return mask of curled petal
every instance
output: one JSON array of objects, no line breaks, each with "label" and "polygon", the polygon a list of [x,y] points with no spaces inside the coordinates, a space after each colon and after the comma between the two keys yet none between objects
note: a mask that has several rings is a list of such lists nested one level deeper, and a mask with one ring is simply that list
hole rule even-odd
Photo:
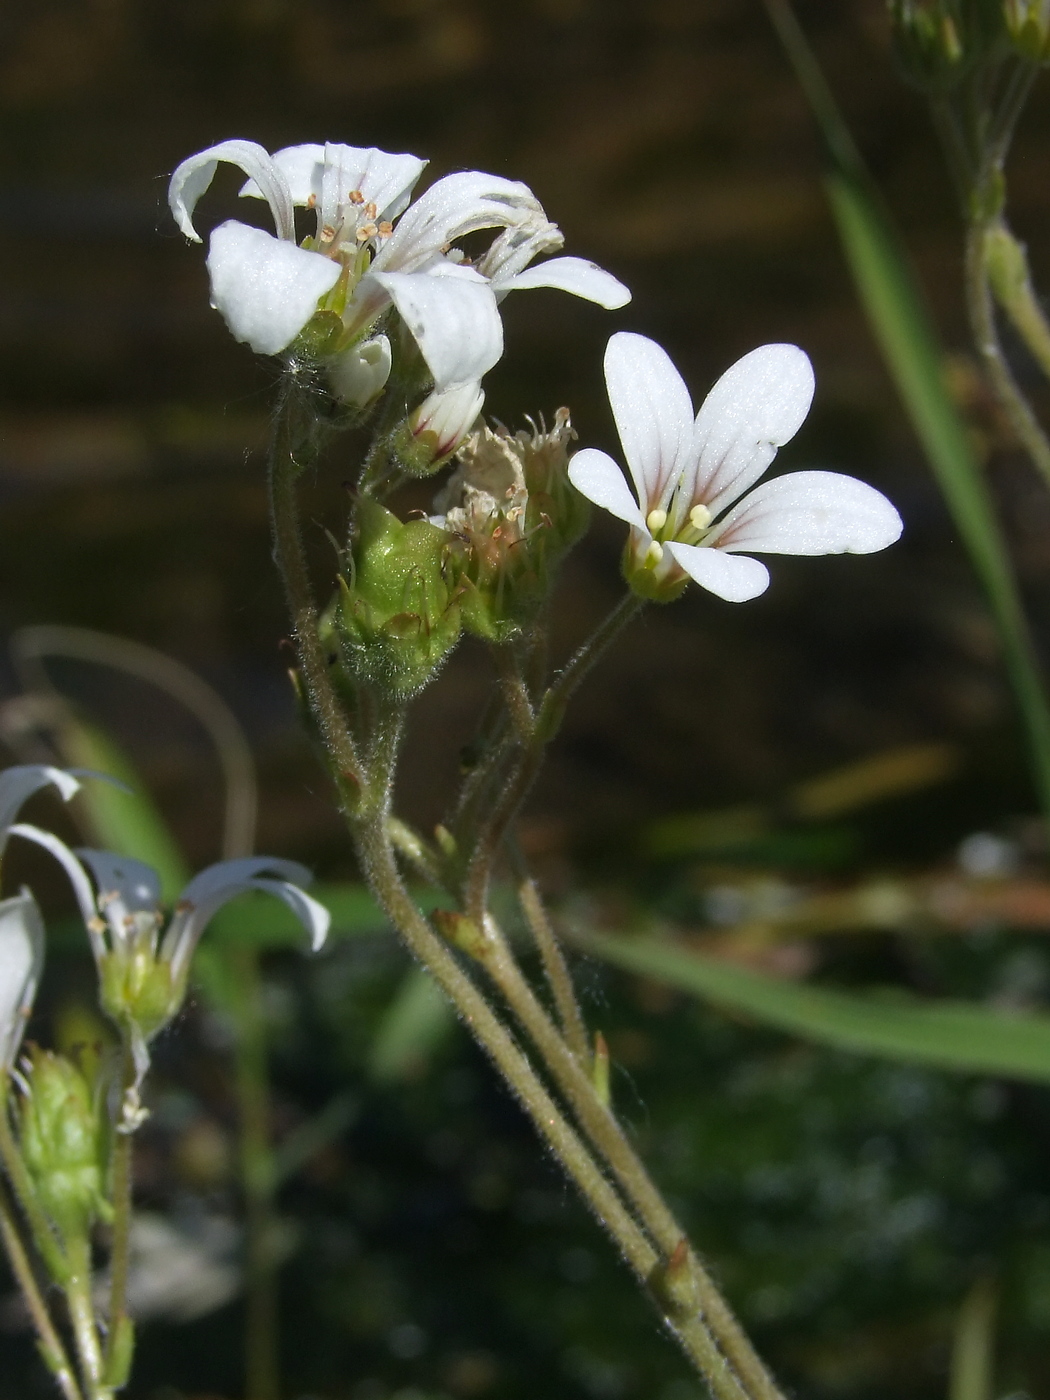
[{"label": "curled petal", "polygon": [[286,904],[295,915],[309,936],[311,951],[316,953],[324,946],[331,923],[331,916],[328,909],[317,900],[308,895],[295,883],[264,879],[258,879],[253,882],[253,888],[272,895]]},{"label": "curled petal", "polygon": [[718,549],[672,542],[665,546],[682,569],[702,587],[729,602],[743,602],[758,596],[768,588],[769,572],[760,561],[744,556],[726,553]]},{"label": "curled petal", "polygon": [[0,901],[0,1071],[10,1071],[17,1057],[27,1019],[31,1010],[43,965],[45,932],[41,914],[31,893],[24,889],[19,895]]},{"label": "curled petal", "polygon": [[[274,153],[273,160],[285,177],[293,204],[301,206],[318,204],[324,220],[330,220],[337,209],[348,201],[351,192],[361,194],[364,203],[375,204],[377,220],[394,220],[407,207],[414,187],[427,162],[410,154],[391,154],[375,148],[358,148],[336,143],[317,144],[313,143],[284,148]],[[264,197],[256,181],[250,179],[240,191],[241,196]]]},{"label": "curled petal", "polygon": [[410,272],[419,270],[441,257],[446,246],[469,233],[484,228],[513,226],[543,215],[542,208],[527,185],[484,173],[471,171],[449,175],[429,187],[405,212],[390,238],[381,246],[373,265],[374,270]]},{"label": "curled petal", "polygon": [[111,852],[86,848],[76,848],[75,855],[90,869],[100,893],[116,893],[125,912],[156,912],[161,896],[160,877],[154,868],[143,862]]},{"label": "curled petal", "polygon": [[631,493],[622,471],[613,459],[600,450],[587,448],[576,452],[569,461],[568,476],[573,486],[589,500],[644,533],[648,533],[643,515]]},{"label": "curled petal", "polygon": [[222,142],[184,160],[176,169],[169,184],[168,197],[170,208],[177,224],[187,238],[200,242],[192,221],[193,211],[198,201],[210,186],[219,162],[226,162],[238,167],[248,175],[256,190],[269,203],[278,237],[287,241],[295,241],[294,217],[291,194],[285,176],[276,162],[263,147],[253,142],[236,139]]},{"label": "curled petal", "polygon": [[0,772],[0,854],[6,842],[7,835],[21,808],[31,795],[47,786],[54,786],[66,802],[80,789],[80,783],[73,774],[49,765],[17,765]]},{"label": "curled petal", "polygon": [[470,382],[477,382],[499,360],[503,347],[502,326],[493,293],[487,281],[470,268],[444,262],[427,273],[373,273],[369,279],[380,285],[393,302],[418,345],[439,391]]},{"label": "curled petal", "polygon": [[331,289],[342,271],[335,261],[270,236],[267,232],[230,220],[212,231],[207,262],[210,275],[212,305],[221,313],[235,338],[262,354],[277,354],[292,342],[316,310],[318,299]]},{"label": "curled petal", "polygon": [[388,338],[383,334],[366,341],[356,343],[327,362],[327,369],[330,386],[334,397],[342,403],[360,408],[366,407],[384,388],[389,376],[391,365],[391,350]]},{"label": "curled petal", "polygon": [[219,908],[237,895],[255,889],[261,877],[275,877],[279,884],[299,885],[311,883],[312,875],[307,868],[295,862],[267,857],[246,857],[215,863],[192,879],[183,890],[163,940],[160,953],[171,965],[173,978],[177,981],[185,971],[204,927]]},{"label": "curled petal", "polygon": [[772,344],[756,348],[734,363],[714,385],[697,414],[695,429],[695,451],[698,461],[693,501],[705,503],[713,515],[738,498],[760,478],[775,457],[777,448],[792,439],[807,415],[814,393],[814,377],[809,358],[796,345]]},{"label": "curled petal", "polygon": [[541,212],[520,223],[504,229],[493,241],[475,266],[481,274],[500,286],[525,269],[538,255],[559,250],[564,244],[564,238],[558,226],[549,220]]},{"label": "curled petal", "polygon": [[81,863],[71,849],[55,835],[32,825],[20,823],[11,827],[9,834],[26,839],[44,848],[61,864],[71,883],[96,961],[105,956],[106,948],[99,929],[95,896],[89,879]]},{"label": "curled petal", "polygon": [[665,351],[651,339],[634,333],[620,332],[610,338],[605,355],[605,374],[610,402],[623,448],[635,485],[643,516],[656,506],[666,507],[666,497],[691,462],[693,415],[688,389]]},{"label": "curled petal", "polygon": [[534,288],[552,288],[565,291],[595,303],[606,309],[619,309],[631,300],[631,292],[612,275],[594,263],[577,257],[566,256],[551,259],[512,275],[497,274],[493,279],[493,287],[498,299],[510,291]]},{"label": "curled petal", "polygon": [[904,527],[898,512],[884,495],[869,485],[848,475],[822,471],[791,473],[759,485],[730,511],[706,541],[722,550],[808,555],[876,552],[897,541]]}]

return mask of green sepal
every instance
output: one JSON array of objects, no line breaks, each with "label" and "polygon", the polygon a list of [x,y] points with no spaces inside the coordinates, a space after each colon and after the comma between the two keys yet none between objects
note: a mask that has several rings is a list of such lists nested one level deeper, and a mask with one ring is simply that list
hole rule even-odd
[{"label": "green sepal", "polygon": [[111,1209],[105,1195],[105,1181],[108,1133],[100,1084],[88,1082],[78,1066],[65,1057],[31,1045],[26,1075],[29,1091],[21,1100],[18,1117],[19,1148],[42,1207],[65,1239],[84,1238],[96,1221],[110,1219]]},{"label": "green sepal", "polygon": [[404,699],[418,692],[431,678],[458,640],[461,628],[460,610],[449,581],[449,543],[447,533],[425,519],[401,520],[376,502],[365,498],[358,506],[350,569],[340,579],[339,624],[352,675]]}]

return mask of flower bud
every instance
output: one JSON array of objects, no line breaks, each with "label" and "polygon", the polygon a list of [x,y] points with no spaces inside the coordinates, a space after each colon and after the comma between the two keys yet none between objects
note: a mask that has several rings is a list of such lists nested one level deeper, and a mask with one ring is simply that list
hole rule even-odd
[{"label": "flower bud", "polygon": [[391,344],[384,334],[363,342],[358,342],[330,357],[326,362],[330,387],[335,398],[342,404],[359,409],[367,408],[383,390],[389,377],[391,366]]},{"label": "flower bud", "polygon": [[1012,45],[1022,57],[1038,63],[1044,63],[1050,60],[1050,0],[1002,0],[1006,29]]},{"label": "flower bud", "polygon": [[84,1236],[97,1219],[108,1217],[109,1207],[105,1195],[106,1128],[101,1095],[89,1084],[78,1066],[63,1056],[33,1047],[23,1063],[26,1090],[19,1109],[19,1144],[25,1164],[43,1207],[65,1238]]},{"label": "flower bud", "polygon": [[458,640],[461,616],[448,578],[449,544],[446,532],[423,517],[404,522],[376,502],[366,499],[360,503],[349,572],[341,579],[342,597],[336,617],[342,639],[354,656],[351,672],[401,697],[409,697],[424,686]]},{"label": "flower bud", "polygon": [[434,391],[410,413],[395,438],[394,451],[403,469],[415,476],[426,476],[437,470],[459,447],[476,422],[484,402],[484,393],[478,383],[466,383],[442,392]]},{"label": "flower bud", "polygon": [[979,61],[990,55],[1003,34],[1002,0],[977,0],[971,4],[961,4],[959,0],[888,0],[895,50],[906,76],[919,87],[931,91],[942,91],[952,86]]},{"label": "flower bud", "polygon": [[453,543],[453,562],[464,626],[486,640],[501,643],[520,632],[546,598],[559,560],[586,529],[590,504],[572,487],[567,475],[567,445],[574,435],[567,410],[561,409],[551,432],[534,428],[514,434],[484,426],[463,442],[456,471],[434,501]]}]

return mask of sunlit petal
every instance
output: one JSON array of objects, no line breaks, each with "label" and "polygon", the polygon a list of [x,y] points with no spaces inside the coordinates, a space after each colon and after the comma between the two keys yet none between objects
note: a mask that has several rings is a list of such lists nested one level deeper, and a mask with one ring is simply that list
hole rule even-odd
[{"label": "sunlit petal", "polygon": [[572,456],[568,469],[569,480],[578,491],[592,502],[641,531],[646,531],[645,519],[629,488],[623,472],[614,460],[602,451],[595,449],[582,449]]},{"label": "sunlit petal", "polygon": [[207,262],[211,280],[212,305],[222,314],[235,338],[261,354],[277,354],[292,342],[316,310],[318,299],[330,290],[340,275],[339,263],[275,238],[264,231],[230,220],[213,230]]},{"label": "sunlit petal", "polygon": [[375,270],[407,272],[419,270],[437,259],[449,244],[471,232],[484,228],[512,226],[542,213],[542,208],[529,188],[524,184],[481,172],[469,171],[446,176],[427,189],[405,212],[390,238],[380,248],[374,264]]},{"label": "sunlit petal", "polygon": [[499,360],[503,347],[502,326],[493,293],[486,280],[469,268],[446,263],[427,273],[379,273],[372,276],[390,297],[420,349],[439,390],[478,380]]},{"label": "sunlit petal", "polygon": [[761,562],[741,555],[725,553],[721,550],[679,543],[670,543],[665,546],[682,569],[702,587],[729,602],[744,602],[762,594],[769,586],[769,572]]},{"label": "sunlit petal", "polygon": [[707,540],[722,550],[808,555],[840,553],[869,553],[883,549],[898,540],[903,528],[899,514],[883,494],[866,483],[847,475],[823,471],[792,473],[761,484],[727,514]]},{"label": "sunlit petal", "polygon": [[740,496],[763,475],[775,456],[777,448],[791,439],[807,416],[814,392],[814,376],[809,359],[799,347],[787,344],[769,344],[751,351],[729,368],[714,385],[696,416],[695,447],[698,463],[693,500],[707,505],[713,516]]},{"label": "sunlit petal", "polygon": [[631,292],[612,275],[594,263],[577,257],[566,256],[550,259],[512,275],[497,275],[493,280],[493,287],[498,298],[510,291],[534,288],[552,288],[562,290],[598,304],[606,309],[619,309],[631,300]]},{"label": "sunlit petal", "polygon": [[609,398],[625,454],[644,514],[660,503],[680,473],[689,466],[693,429],[693,414],[688,389],[665,351],[650,338],[622,331],[610,338],[605,355],[605,374]]},{"label": "sunlit petal", "polygon": [[268,203],[274,218],[277,234],[280,239],[294,241],[295,235],[292,199],[286,178],[279,166],[263,147],[253,142],[235,139],[222,142],[184,160],[172,174],[168,192],[169,205],[176,222],[185,236],[197,242],[201,241],[193,225],[192,216],[197,202],[209,187],[220,162],[229,163],[241,169],[255,185],[255,189]]}]

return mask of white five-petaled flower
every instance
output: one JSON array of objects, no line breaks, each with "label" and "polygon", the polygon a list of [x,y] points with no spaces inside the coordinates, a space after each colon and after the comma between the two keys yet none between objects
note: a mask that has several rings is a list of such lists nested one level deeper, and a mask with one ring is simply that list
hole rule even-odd
[{"label": "white five-petaled flower", "polygon": [[675,597],[689,578],[728,601],[746,601],[766,591],[769,571],[750,552],[807,555],[875,552],[895,542],[903,527],[897,511],[879,491],[852,477],[822,470],[790,473],[755,486],[783,444],[794,436],[807,414],[815,387],[809,358],[793,344],[764,345],[741,358],[717,381],[694,418],[689,392],[667,354],[651,340],[633,333],[616,333],[607,346],[605,370],[609,398],[635,491],[633,497],[620,468],[605,452],[586,448],[572,456],[569,477],[580,493],[632,526],[625,567],[634,591],[653,598]]},{"label": "white five-petaled flower", "polygon": [[[557,286],[614,310],[629,301],[629,292],[613,276],[579,258],[555,258],[529,269],[533,257],[561,246],[562,238],[526,185],[473,170],[445,176],[410,205],[412,192],[426,162],[414,156],[330,143],[295,146],[270,154],[254,142],[230,139],[182,161],[171,178],[168,200],[177,224],[189,238],[200,241],[191,221],[195,204],[209,186],[219,161],[235,164],[250,177],[239,193],[266,199],[273,215],[277,236],[237,221],[227,221],[212,232],[208,260],[213,305],[221,312],[235,337],[262,354],[278,354],[292,343],[320,305],[339,314],[344,328],[338,351],[347,363],[333,366],[333,385],[350,402],[364,402],[382,387],[380,377],[389,367],[389,346],[368,339],[382,313],[393,305],[419,346],[438,390],[477,381],[500,359],[503,341],[497,299],[518,287]],[[488,251],[472,266],[454,243],[470,233],[489,228],[501,230]],[[316,230],[299,245],[294,220],[295,206],[316,210]]]}]

